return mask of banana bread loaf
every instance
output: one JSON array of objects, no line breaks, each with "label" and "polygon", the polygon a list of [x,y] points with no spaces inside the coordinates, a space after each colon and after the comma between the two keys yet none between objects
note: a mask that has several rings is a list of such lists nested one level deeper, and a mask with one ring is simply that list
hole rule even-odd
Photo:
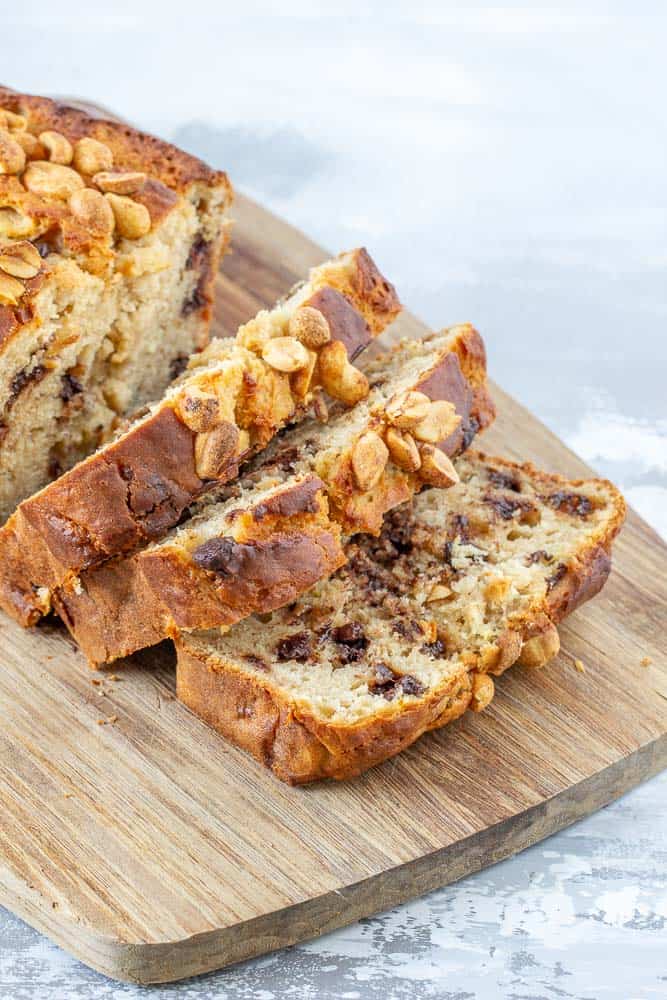
[{"label": "banana bread loaf", "polygon": [[[263,566],[266,557],[268,486],[284,491],[290,483],[316,480],[328,493],[331,520],[347,533],[379,531],[384,513],[407,499],[425,483],[448,486],[457,480],[449,456],[462,452],[477,430],[491,422],[494,409],[486,389],[484,349],[480,336],[468,325],[419,341],[407,341],[365,367],[371,388],[368,398],[322,425],[312,420],[285,433],[252,463],[245,485],[232,484],[201,499],[194,517],[161,540],[124,559],[116,559],[85,571],[54,592],[53,605],[92,664],[107,662],[184,630],[227,625],[245,615],[281,606],[286,588],[281,576],[274,592],[254,586],[257,574],[268,580]],[[315,583],[316,560],[307,557],[308,576],[299,571],[296,547],[294,559],[295,587]],[[334,571],[330,557],[320,561],[321,578]],[[287,557],[278,525],[273,544]],[[252,524],[252,533],[238,537],[237,527]],[[291,538],[298,535],[298,520],[290,516]],[[245,597],[249,586],[256,601],[254,605]]]},{"label": "banana bread loaf", "polygon": [[170,145],[121,124],[100,120],[45,98],[24,96],[0,87],[0,523],[18,503],[95,449],[116,419],[161,394],[191,353],[207,343],[214,280],[228,236],[231,187],[225,175]]},{"label": "banana bread loaf", "polygon": [[400,307],[394,291],[363,250],[354,250],[312,270],[308,280],[270,311],[264,311],[240,329],[235,339],[216,340],[192,359],[187,370],[162,398],[111,442],[20,505],[0,531],[0,605],[24,625],[32,624],[51,608],[51,591],[85,569],[159,537],[179,521],[185,509],[198,495],[237,476],[239,464],[265,446],[281,427],[304,416],[321,388],[344,405],[352,405],[369,393],[368,379],[351,361],[394,318]]},{"label": "banana bread loaf", "polygon": [[622,523],[626,506],[613,485],[601,480],[571,481],[522,465],[471,454],[457,461],[460,482],[448,490],[428,490],[389,515],[379,538],[351,541],[346,566],[290,606],[234,627],[225,636],[216,631],[182,634],[178,639],[177,696],[210,725],[272,769],[279,778],[292,783],[353,776],[399,752],[427,730],[445,725],[469,709],[480,712],[494,697],[493,678],[515,662],[539,667],[559,651],[556,623],[600,590],[610,570],[610,546]]}]

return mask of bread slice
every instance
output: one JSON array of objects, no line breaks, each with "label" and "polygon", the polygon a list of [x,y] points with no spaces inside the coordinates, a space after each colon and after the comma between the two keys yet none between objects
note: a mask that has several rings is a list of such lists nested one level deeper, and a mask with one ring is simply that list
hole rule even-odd
[{"label": "bread slice", "polygon": [[348,564],[329,580],[319,584],[290,607],[241,623],[224,636],[215,631],[182,634],[178,639],[177,689],[179,698],[199,716],[290,783],[354,776],[400,751],[426,731],[444,725],[469,709],[482,710],[494,696],[493,679],[515,662],[539,667],[559,651],[556,623],[600,590],[609,572],[611,543],[623,523],[625,504],[617,489],[604,480],[572,481],[481,454],[469,454],[456,463],[461,482],[447,491],[429,490],[389,515],[380,537],[348,544]]},{"label": "bread slice", "polygon": [[85,569],[159,537],[178,522],[187,506],[202,493],[237,476],[240,463],[265,446],[281,427],[306,415],[317,389],[323,386],[344,403],[352,403],[369,392],[367,379],[350,361],[394,318],[400,308],[396,295],[364,250],[354,250],[312,270],[308,280],[271,311],[265,310],[239,330],[235,339],[216,340],[191,360],[187,370],[160,400],[112,441],[23,503],[0,531],[0,605],[24,625],[32,624],[50,609],[52,591]]},{"label": "bread slice", "polygon": [[214,282],[221,254],[227,246],[232,189],[225,175],[168,144],[121,124],[99,120],[48,99],[21,95],[0,87],[0,524],[19,502],[96,448],[116,419],[159,395],[181,369],[189,355],[207,343]]},{"label": "bread slice", "polygon": [[[486,389],[484,350],[480,336],[470,326],[461,326],[421,341],[407,341],[365,366],[371,388],[367,399],[320,425],[313,419],[282,435],[250,467],[246,483],[218,489],[195,505],[195,516],[161,540],[129,556],[85,571],[54,592],[53,605],[92,664],[107,662],[185,630],[227,625],[253,612],[266,612],[285,603],[285,580],[279,575],[274,590],[254,586],[255,575],[266,576],[267,505],[274,489],[273,504],[280,503],[290,483],[315,480],[327,492],[330,523],[348,534],[379,531],[385,513],[411,496],[426,482],[448,487],[457,478],[448,456],[458,454],[493,417],[493,405]],[[334,571],[330,558],[318,561],[294,550],[294,594]],[[254,531],[242,540],[245,554],[240,558],[235,531],[230,530],[230,511],[245,524],[252,522]],[[411,433],[396,427],[410,421],[409,405],[415,408],[411,418],[421,417]],[[298,534],[299,520],[289,516],[291,538]],[[279,532],[273,541],[286,556]],[[245,595],[250,587],[255,605]],[[252,559],[248,546],[257,546]],[[298,559],[307,560],[300,571]]]}]

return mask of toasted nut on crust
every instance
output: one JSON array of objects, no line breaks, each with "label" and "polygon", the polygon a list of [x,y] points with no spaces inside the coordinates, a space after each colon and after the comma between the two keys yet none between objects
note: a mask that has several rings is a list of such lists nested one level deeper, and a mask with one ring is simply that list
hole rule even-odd
[{"label": "toasted nut on crust", "polygon": [[12,131],[20,131],[26,129],[27,125],[27,119],[22,115],[18,114],[6,109],[0,109],[0,127]]},{"label": "toasted nut on crust", "polygon": [[560,638],[556,626],[552,624],[545,631],[525,641],[517,661],[520,665],[531,668],[540,668],[557,655],[560,649]]},{"label": "toasted nut on crust", "polygon": [[73,192],[84,187],[84,181],[76,171],[67,166],[47,161],[31,161],[27,166],[22,179],[26,188],[35,194],[62,199],[68,199]]},{"label": "toasted nut on crust", "polygon": [[24,292],[24,286],[19,280],[4,273],[0,273],[0,304],[17,305]]},{"label": "toasted nut on crust", "polygon": [[182,393],[177,401],[175,409],[180,420],[190,429],[198,433],[210,431],[220,420],[220,404],[218,399],[215,395],[201,391],[195,387],[191,387]]},{"label": "toasted nut on crust", "polygon": [[472,699],[470,705],[471,709],[475,712],[480,712],[488,706],[494,697],[495,687],[492,678],[485,674],[474,673],[472,680]]},{"label": "toasted nut on crust", "polygon": [[9,207],[0,207],[0,236],[11,239],[15,239],[31,235],[35,227],[33,220],[16,209]]},{"label": "toasted nut on crust", "polygon": [[413,472],[417,471],[421,465],[421,456],[414,440],[410,434],[406,432],[401,433],[390,426],[385,433],[385,441],[392,459],[398,467],[406,471]]},{"label": "toasted nut on crust", "polygon": [[420,448],[422,462],[419,471],[421,479],[430,485],[442,488],[447,488],[459,482],[459,477],[450,459],[438,448],[427,443]]},{"label": "toasted nut on crust", "polygon": [[39,141],[47,151],[49,162],[65,165],[69,165],[72,161],[73,155],[73,149],[71,144],[67,138],[59,132],[52,130],[43,131],[39,136]]},{"label": "toasted nut on crust", "polygon": [[296,310],[289,320],[288,329],[290,334],[311,350],[316,350],[328,343],[331,338],[330,327],[325,317],[318,309],[308,306],[302,306]]},{"label": "toasted nut on crust", "polygon": [[199,434],[195,441],[195,464],[197,475],[204,480],[218,478],[227,467],[236,453],[239,442],[239,432],[237,427],[232,423],[225,421],[207,432]]},{"label": "toasted nut on crust", "polygon": [[319,371],[321,383],[326,392],[335,399],[340,400],[348,406],[354,405],[369,395],[369,385],[366,376],[349,362],[345,345],[340,341],[331,341],[321,349],[319,356]]},{"label": "toasted nut on crust", "polygon": [[75,142],[73,153],[73,162],[75,167],[79,172],[91,176],[104,171],[109,171],[113,166],[113,154],[110,148],[103,143],[92,138],[85,137]]},{"label": "toasted nut on crust", "polygon": [[379,480],[386,466],[388,458],[388,449],[381,437],[375,431],[368,431],[360,436],[353,447],[351,458],[352,467],[357,486],[364,492],[373,488]]},{"label": "toasted nut on crust", "polygon": [[137,239],[147,235],[151,228],[151,219],[148,209],[143,205],[127,197],[108,192],[105,196],[111,207],[115,218],[116,228],[120,236],[129,239]]},{"label": "toasted nut on crust", "polygon": [[418,440],[434,444],[447,438],[457,427],[461,420],[452,402],[440,400],[430,403],[428,414],[415,427],[413,433]]},{"label": "toasted nut on crust", "polygon": [[286,336],[273,338],[267,341],[262,350],[262,357],[273,369],[285,373],[291,373],[296,372],[307,367],[309,363],[309,354],[307,350],[296,338]]},{"label": "toasted nut on crust", "polygon": [[306,366],[292,374],[290,381],[290,386],[292,393],[297,400],[304,400],[310,388],[310,384],[314,373],[317,361],[317,356],[316,352],[306,349],[308,356],[308,362]]},{"label": "toasted nut on crust", "polygon": [[102,171],[94,174],[91,181],[105,193],[113,193],[119,195],[129,195],[134,194],[141,190],[146,180],[146,174],[140,171],[126,172]]},{"label": "toasted nut on crust", "polygon": [[386,408],[387,422],[400,429],[411,430],[421,422],[427,415],[431,406],[431,399],[425,394],[418,391],[410,391],[406,390],[394,396],[389,402]]},{"label": "toasted nut on crust", "polygon": [[31,133],[27,131],[17,131],[12,133],[12,137],[22,148],[27,158],[32,159],[45,159],[47,152],[41,142]]},{"label": "toasted nut on crust", "polygon": [[0,129],[0,174],[18,174],[24,170],[26,159],[25,153],[22,147],[6,129]]},{"label": "toasted nut on crust", "polygon": [[69,205],[73,215],[77,221],[96,235],[103,236],[109,236],[113,233],[115,226],[115,218],[111,206],[101,193],[89,188],[85,188],[74,192],[70,197]]},{"label": "toasted nut on crust", "polygon": [[35,277],[40,271],[42,264],[42,260],[36,248],[30,242],[24,241],[4,247],[0,251],[0,268],[4,273],[20,279],[29,279]]}]

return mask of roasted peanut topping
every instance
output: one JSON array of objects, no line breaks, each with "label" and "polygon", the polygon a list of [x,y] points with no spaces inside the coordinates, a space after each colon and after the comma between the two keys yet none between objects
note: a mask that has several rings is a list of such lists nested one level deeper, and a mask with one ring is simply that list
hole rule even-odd
[{"label": "roasted peanut topping", "polygon": [[330,341],[331,337],[329,325],[325,317],[318,309],[307,306],[302,306],[294,312],[289,321],[288,327],[290,335],[312,350],[316,350],[323,346]]},{"label": "roasted peanut topping", "polygon": [[32,192],[41,196],[67,200],[73,192],[84,187],[84,181],[77,172],[70,167],[48,161],[33,161],[28,164],[22,179],[26,188]]},{"label": "roasted peanut topping", "polygon": [[480,712],[488,706],[494,697],[494,683],[491,677],[485,674],[474,673],[472,681],[472,699],[470,705],[471,709],[475,712]]},{"label": "roasted peanut topping", "polygon": [[31,243],[25,241],[2,248],[0,252],[0,268],[4,273],[20,279],[29,279],[34,277],[39,273],[42,263],[41,257],[36,249]]},{"label": "roasted peanut topping", "polygon": [[148,209],[143,205],[125,196],[118,195],[108,192],[105,196],[111,207],[115,218],[116,228],[120,236],[129,239],[137,239],[147,235],[151,228],[151,219]]},{"label": "roasted peanut topping", "polygon": [[112,235],[115,227],[115,218],[111,206],[100,192],[88,188],[73,192],[69,200],[69,205],[73,215],[78,222],[94,234],[103,237]]},{"label": "roasted peanut topping", "polygon": [[176,404],[176,412],[182,422],[189,428],[198,433],[210,431],[220,420],[220,403],[216,396],[205,392],[195,387],[191,387],[182,393]]},{"label": "roasted peanut topping", "polygon": [[420,441],[435,444],[447,438],[456,428],[461,421],[452,402],[441,400],[430,403],[427,414],[414,428],[413,433],[415,438]]},{"label": "roasted peanut topping", "polygon": [[239,431],[233,423],[225,421],[206,433],[198,434],[195,443],[195,464],[197,475],[204,480],[218,478],[225,470],[237,452],[239,441]]},{"label": "roasted peanut topping", "polygon": [[369,392],[369,384],[366,376],[352,365],[349,361],[345,347],[341,341],[331,341],[322,348],[319,355],[319,372],[322,385],[326,392],[334,398],[340,400],[349,406],[353,405],[366,398]]},{"label": "roasted peanut topping", "polygon": [[0,304],[16,306],[24,292],[24,285],[18,280],[5,273],[0,272]]},{"label": "roasted peanut topping", "polygon": [[25,152],[21,146],[9,132],[5,129],[0,129],[0,174],[17,174],[24,170],[26,159]]},{"label": "roasted peanut topping", "polygon": [[25,131],[18,131],[11,134],[15,141],[23,148],[26,158],[33,159],[45,159],[47,152],[42,144],[32,133]]},{"label": "roasted peanut topping", "polygon": [[386,466],[388,458],[388,449],[381,437],[375,431],[368,431],[360,436],[352,450],[351,461],[353,473],[358,487],[365,492],[373,488],[379,480]]},{"label": "roasted peanut topping", "polygon": [[406,390],[392,398],[386,408],[386,414],[388,422],[399,429],[411,430],[419,424],[427,415],[431,406],[431,401],[427,395],[418,391],[412,391]]},{"label": "roasted peanut topping", "polygon": [[421,479],[428,484],[442,488],[447,488],[459,482],[459,477],[450,459],[438,448],[430,444],[425,444],[420,448],[421,464],[419,471]]},{"label": "roasted peanut topping", "polygon": [[73,162],[76,169],[81,173],[92,176],[111,169],[113,165],[113,153],[105,144],[92,138],[83,138],[75,143],[73,154]]},{"label": "roasted peanut topping", "polygon": [[408,432],[402,432],[390,427],[385,434],[385,441],[392,459],[401,469],[411,472],[417,471],[421,464],[421,457],[413,437]]},{"label": "roasted peanut topping", "polygon": [[68,165],[72,162],[73,154],[73,149],[71,144],[67,138],[59,132],[51,130],[43,131],[39,136],[39,141],[47,152],[49,161],[53,163],[64,165]]},{"label": "roasted peanut topping", "polygon": [[11,207],[0,207],[0,237],[15,239],[31,235],[34,230],[34,223],[30,217]]},{"label": "roasted peanut topping", "polygon": [[146,174],[138,171],[129,172],[111,171],[102,171],[95,174],[92,178],[92,182],[104,192],[108,192],[120,195],[129,195],[134,194],[141,190],[146,180]]},{"label": "roasted peanut topping", "polygon": [[539,669],[556,656],[560,649],[560,639],[556,626],[551,624],[546,630],[524,642],[517,662],[521,665],[535,669]]},{"label": "roasted peanut topping", "polygon": [[295,337],[277,337],[269,340],[264,346],[262,352],[263,359],[275,370],[286,373],[296,372],[307,367],[310,359],[308,350]]},{"label": "roasted peanut topping", "polygon": [[6,109],[0,109],[0,127],[10,131],[19,131],[24,130],[27,126],[27,119],[22,115],[18,114]]}]

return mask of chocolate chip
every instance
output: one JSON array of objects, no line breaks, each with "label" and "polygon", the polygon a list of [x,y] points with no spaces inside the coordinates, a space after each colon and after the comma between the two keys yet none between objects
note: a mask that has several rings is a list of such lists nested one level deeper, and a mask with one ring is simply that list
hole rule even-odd
[{"label": "chocolate chip", "polygon": [[546,578],[546,588],[548,594],[563,578],[567,572],[567,567],[564,563],[559,563],[554,573],[550,577]]},{"label": "chocolate chip", "polygon": [[265,672],[269,672],[270,670],[269,665],[260,657],[255,654],[244,654],[244,659],[256,668]]},{"label": "chocolate chip", "polygon": [[242,562],[241,555],[244,547],[230,538],[220,537],[210,539],[203,543],[192,552],[193,562],[200,568],[226,576],[232,575],[240,571]]},{"label": "chocolate chip", "polygon": [[173,381],[181,375],[187,366],[188,360],[188,355],[178,355],[171,360],[169,371],[171,380]]},{"label": "chocolate chip", "polygon": [[399,675],[384,663],[378,663],[373,666],[373,676],[368,685],[369,692],[382,697],[391,702],[399,691],[408,695],[418,696],[424,693],[425,687],[412,675]]},{"label": "chocolate chip", "polygon": [[554,509],[567,514],[584,518],[594,509],[591,501],[588,497],[574,493],[563,491],[557,491],[546,498],[547,500]]},{"label": "chocolate chip", "polygon": [[424,693],[424,687],[413,675],[404,675],[399,682],[404,694],[409,695],[418,696]]},{"label": "chocolate chip", "polygon": [[39,364],[30,370],[24,368],[15,375],[10,384],[10,402],[13,402],[26,386],[32,383],[38,383],[47,374],[47,370],[43,365]]},{"label": "chocolate chip", "polygon": [[62,383],[60,397],[63,402],[68,402],[75,396],[83,391],[83,386],[79,380],[68,372],[62,376]]},{"label": "chocolate chip", "polygon": [[461,447],[460,451],[465,451],[474,439],[480,428],[479,421],[474,416],[470,416],[463,426],[463,430]]},{"label": "chocolate chip", "polygon": [[343,664],[355,662],[362,658],[369,644],[362,625],[356,622],[349,622],[330,631],[330,639],[340,647],[339,658]]},{"label": "chocolate chip", "polygon": [[527,515],[535,511],[535,506],[529,501],[522,498],[512,498],[507,496],[496,494],[486,494],[483,498],[483,502],[489,505],[503,520],[511,520],[517,511],[521,511],[523,516]]},{"label": "chocolate chip", "polygon": [[538,562],[550,563],[553,558],[546,550],[536,550],[525,557],[525,563],[528,567]]},{"label": "chocolate chip", "polygon": [[515,492],[521,492],[521,484],[517,474],[495,469],[489,469],[487,474],[489,480],[495,485],[501,488]]},{"label": "chocolate chip", "polygon": [[444,658],[446,655],[446,647],[444,642],[439,638],[430,643],[423,644],[420,648],[420,652],[433,658],[434,659]]},{"label": "chocolate chip", "polygon": [[276,648],[276,653],[277,657],[280,661],[293,660],[300,662],[304,662],[308,660],[311,654],[312,648],[312,638],[311,633],[304,631],[295,634],[284,639],[279,642]]}]

